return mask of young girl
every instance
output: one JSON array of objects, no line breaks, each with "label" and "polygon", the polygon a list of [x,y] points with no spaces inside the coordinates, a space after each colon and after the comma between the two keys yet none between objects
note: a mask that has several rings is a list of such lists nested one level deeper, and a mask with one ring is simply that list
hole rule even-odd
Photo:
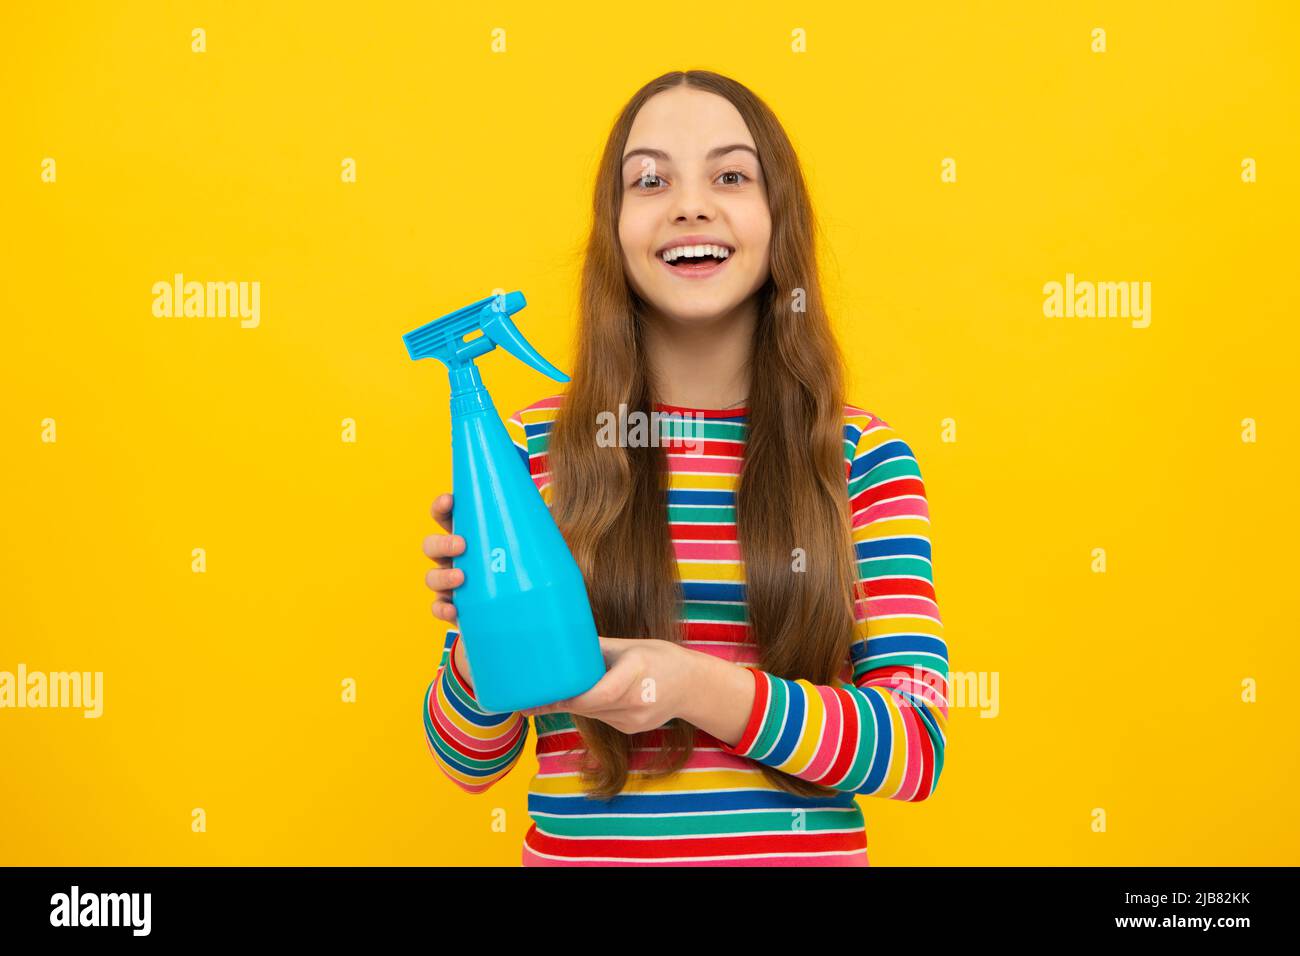
[{"label": "young girl", "polygon": [[[581,330],[568,391],[542,399],[511,415],[507,426],[583,572],[609,672],[589,692],[528,712],[490,713],[477,706],[469,662],[453,629],[423,703],[427,743],[440,768],[467,792],[483,792],[510,771],[521,755],[534,716],[539,772],[530,783],[524,865],[869,865],[858,794],[919,802],[935,792],[946,745],[948,658],[933,582],[927,498],[911,448],[884,420],[844,399],[842,360],[829,324],[816,273],[813,214],[795,152],[773,112],[747,88],[714,72],[690,71],[662,75],[636,93],[615,123],[600,164],[581,292]],[[437,617],[455,623],[452,590],[464,581],[449,559],[465,547],[451,527],[452,496],[441,495],[432,510],[445,532],[425,540]],[[657,441],[598,442],[598,422],[619,414],[681,412],[684,419],[653,418]]]}]

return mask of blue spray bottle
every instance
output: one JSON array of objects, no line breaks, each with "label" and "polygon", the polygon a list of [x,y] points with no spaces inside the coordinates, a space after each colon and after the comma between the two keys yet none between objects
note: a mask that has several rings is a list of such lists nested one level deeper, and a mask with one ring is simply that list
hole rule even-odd
[{"label": "blue spray bottle", "polygon": [[[499,345],[515,357],[561,383],[570,378],[539,354],[509,318],[526,304],[521,291],[487,297],[406,333],[402,338],[412,359],[435,357],[446,365],[450,375],[453,484],[453,526],[467,546],[451,563],[466,576],[452,595],[479,705],[485,710],[502,713],[548,704],[583,693],[597,683],[606,670],[582,574],[481,381],[473,360]],[[464,337],[480,329],[483,333],[465,342]]]}]

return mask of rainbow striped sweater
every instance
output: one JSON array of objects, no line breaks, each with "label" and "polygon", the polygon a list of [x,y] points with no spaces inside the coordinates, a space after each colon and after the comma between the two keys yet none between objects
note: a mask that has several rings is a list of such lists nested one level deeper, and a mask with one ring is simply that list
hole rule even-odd
[{"label": "rainbow striped sweater", "polygon": [[[910,448],[887,423],[857,406],[844,406],[845,470],[858,572],[869,596],[855,604],[859,633],[836,683],[825,685],[775,676],[759,669],[760,653],[746,622],[744,570],[736,534],[734,495],[743,457],[747,409],[709,410],[657,404],[656,410],[693,415],[690,454],[669,447],[668,519],[682,587],[685,646],[749,668],[756,682],[753,708],[742,738],[731,746],[696,728],[695,749],[683,771],[652,781],[637,777],[650,755],[633,751],[628,786],[607,802],[586,797],[577,774],[582,741],[568,713],[535,717],[538,771],[530,783],[527,802],[531,822],[522,845],[523,865],[867,866],[867,840],[858,795],[920,802],[933,794],[943,766],[947,726],[948,658],[933,580],[927,499],[918,464]],[[460,633],[449,629],[438,670],[424,696],[424,724],[429,750],[444,773],[469,793],[485,791],[516,766],[530,734],[525,714],[483,711],[452,656]],[[551,502],[547,446],[563,394],[544,398],[509,417],[508,430],[548,506]],[[756,764],[764,764],[838,791],[830,797],[801,798],[771,785]],[[674,419],[660,418],[661,434],[668,435]],[[659,741],[653,731],[644,738],[650,747]]]}]

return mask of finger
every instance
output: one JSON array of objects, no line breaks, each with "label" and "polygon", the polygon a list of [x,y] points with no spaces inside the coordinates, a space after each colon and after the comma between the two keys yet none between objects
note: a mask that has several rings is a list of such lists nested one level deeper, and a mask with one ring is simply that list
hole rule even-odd
[{"label": "finger", "polygon": [[447,532],[452,532],[452,495],[444,493],[435,499],[431,507],[431,513],[439,525]]},{"label": "finger", "polygon": [[612,667],[622,654],[639,643],[639,639],[614,638],[598,636],[601,651],[607,667]]},{"label": "finger", "polygon": [[464,583],[465,576],[463,570],[456,568],[448,568],[440,566],[427,570],[426,575],[426,585],[431,589],[436,591],[447,600],[451,600],[452,596],[450,591]]},{"label": "finger", "polygon": [[449,493],[443,493],[436,498],[431,507],[431,512],[433,516],[446,532],[450,533],[452,529],[451,517],[453,508],[453,496]]},{"label": "finger", "polygon": [[627,659],[623,658],[613,664],[595,685],[585,692],[562,702],[571,706],[574,712],[585,713],[599,713],[615,707],[623,707],[623,700],[638,675],[638,667]]},{"label": "finger", "polygon": [[441,620],[451,623],[456,623],[458,620],[458,614],[454,604],[446,600],[440,600],[434,602],[431,608],[433,614]]},{"label": "finger", "polygon": [[449,533],[428,535],[423,542],[424,553],[430,558],[435,560],[440,567],[446,568],[451,566],[449,558],[463,553],[466,546],[463,536]]},{"label": "finger", "polygon": [[552,713],[570,713],[576,699],[567,699],[560,701],[527,709],[520,712],[533,716]]}]

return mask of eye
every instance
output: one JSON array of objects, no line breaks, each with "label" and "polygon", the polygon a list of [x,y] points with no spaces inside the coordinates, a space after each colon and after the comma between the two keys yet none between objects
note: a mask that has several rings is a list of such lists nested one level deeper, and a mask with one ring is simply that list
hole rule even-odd
[{"label": "eye", "polygon": [[[636,189],[640,191],[655,191],[655,183],[663,183],[662,178],[657,175],[645,175],[638,178],[629,184],[630,188]],[[736,176],[745,182],[750,181],[748,174],[738,169],[724,171],[719,175],[719,179],[726,176]],[[744,183],[740,181],[724,183],[724,185],[738,186]]]}]

